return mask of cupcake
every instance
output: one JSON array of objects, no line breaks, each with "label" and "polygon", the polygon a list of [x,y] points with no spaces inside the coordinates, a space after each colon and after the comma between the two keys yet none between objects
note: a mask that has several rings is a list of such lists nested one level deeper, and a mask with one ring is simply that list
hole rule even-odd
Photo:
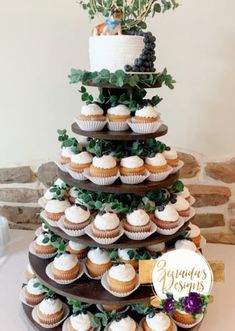
[{"label": "cupcake", "polygon": [[144,320],[142,326],[143,324],[143,331],[173,331],[173,323],[171,319],[165,314],[161,312],[157,313],[153,312],[153,313],[148,314]]},{"label": "cupcake", "polygon": [[92,327],[92,316],[90,313],[82,312],[80,313],[71,315],[68,320],[67,326],[67,330],[70,331],[92,331],[96,330]]},{"label": "cupcake", "polygon": [[41,287],[37,287],[34,285],[38,283],[38,279],[37,278],[33,278],[31,279],[30,279],[26,286],[24,288],[24,296],[27,303],[31,305],[35,305],[39,304],[44,298],[45,296],[45,292]]},{"label": "cupcake", "polygon": [[175,208],[178,213],[181,217],[188,217],[190,214],[190,206],[189,202],[185,199],[179,196],[177,197],[171,201],[172,204]]},{"label": "cupcake", "polygon": [[68,198],[70,202],[70,203],[75,204],[76,200],[78,197],[79,191],[76,187],[72,187],[69,191]]},{"label": "cupcake", "polygon": [[49,234],[41,233],[36,239],[34,243],[35,252],[38,254],[43,255],[45,255],[52,254],[56,252],[56,248],[54,248],[52,244],[49,236],[47,235]]},{"label": "cupcake", "polygon": [[117,292],[120,293],[124,293],[131,292],[136,286],[138,282],[138,278],[135,270],[131,264],[117,264],[119,265],[114,265],[110,268],[108,272],[107,279],[108,285],[111,291]]},{"label": "cupcake", "polygon": [[177,193],[177,196],[179,196],[185,199],[186,199],[189,203],[191,199],[191,195],[188,188],[185,186],[184,187],[183,191]]},{"label": "cupcake", "polygon": [[165,158],[162,153],[158,153],[153,157],[149,157],[145,159],[145,167],[149,172],[154,174],[163,172],[167,170],[168,166],[167,162]]},{"label": "cupcake", "polygon": [[188,326],[186,327],[189,328],[192,324],[192,326],[196,324],[197,324],[197,316],[193,316],[192,314],[189,314],[183,311],[177,310],[175,310],[172,316],[175,321]]},{"label": "cupcake", "polygon": [[90,167],[90,175],[93,177],[109,177],[116,176],[118,172],[117,162],[116,162],[115,158],[110,155],[104,155],[101,157],[94,157],[93,160],[92,164]]},{"label": "cupcake", "polygon": [[42,198],[42,199],[45,205],[46,203],[47,205],[47,202],[53,199],[55,194],[55,192],[50,191],[54,188],[56,188],[56,186],[51,186],[53,187],[48,188],[44,194]]},{"label": "cupcake", "polygon": [[201,232],[199,227],[191,223],[189,225],[190,230],[188,232],[188,236],[193,242],[196,246],[198,248],[200,247],[201,241]]},{"label": "cupcake", "polygon": [[52,221],[57,221],[63,216],[66,209],[67,208],[71,205],[70,204],[68,200],[49,200],[45,207],[45,212],[47,217]]},{"label": "cupcake", "polygon": [[88,252],[87,257],[85,264],[88,272],[91,277],[99,277],[103,275],[110,267],[111,269],[112,263],[108,251],[103,249],[97,248],[96,249],[92,249]]},{"label": "cupcake", "polygon": [[69,185],[67,185],[64,181],[59,178],[58,177],[54,183],[54,186],[57,186],[61,189],[62,193],[66,193],[68,191],[69,187]]},{"label": "cupcake", "polygon": [[136,250],[135,249],[127,248],[123,249],[118,249],[118,257],[121,263],[130,264],[134,267],[135,270],[138,270],[139,266],[139,262],[137,260],[131,259],[129,254],[130,252],[134,252],[135,254]]},{"label": "cupcake", "polygon": [[137,323],[130,317],[129,316],[119,318],[111,322],[109,326],[108,331],[137,331],[138,329]]},{"label": "cupcake", "polygon": [[67,164],[71,161],[71,157],[75,155],[76,153],[73,148],[69,147],[62,147],[60,153],[60,160],[62,164]]},{"label": "cupcake", "polygon": [[120,166],[120,174],[123,176],[130,176],[145,175],[146,170],[144,166],[144,161],[138,156],[132,156],[128,157],[121,159]]},{"label": "cupcake", "polygon": [[28,280],[29,280],[35,277],[35,273],[32,268],[30,262],[29,264],[28,262],[26,271],[25,275],[27,279]]},{"label": "cupcake", "polygon": [[151,123],[156,122],[160,119],[159,114],[155,107],[148,105],[136,111],[136,112],[134,117],[132,117],[132,122],[135,123]]},{"label": "cupcake", "polygon": [[150,254],[153,255],[162,254],[166,252],[167,251],[166,246],[164,242],[161,243],[152,245],[150,245],[146,247]]},{"label": "cupcake", "polygon": [[74,255],[67,253],[63,253],[63,254],[56,256],[52,264],[52,272],[55,279],[60,280],[73,280],[78,276],[80,269],[79,263],[78,262],[78,258]]},{"label": "cupcake", "polygon": [[64,316],[64,312],[63,305],[61,300],[57,298],[45,298],[37,307],[37,315],[40,322],[47,325],[52,325],[58,323],[62,320]]},{"label": "cupcake", "polygon": [[87,104],[82,106],[81,113],[79,119],[82,121],[105,121],[106,119],[105,115],[104,117],[104,112],[102,108],[97,104],[95,103],[90,103],[92,104]]},{"label": "cupcake", "polygon": [[69,241],[67,246],[66,247],[66,251],[76,256],[77,256],[78,259],[84,259],[86,257],[89,250],[89,248],[88,246],[81,243],[76,242],[72,241]]},{"label": "cupcake", "polygon": [[114,213],[106,213],[102,215],[98,214],[97,214],[92,224],[92,231],[95,237],[100,238],[114,238],[118,236],[119,236],[121,229],[121,225],[119,217]]},{"label": "cupcake", "polygon": [[71,158],[71,162],[69,164],[69,168],[73,171],[80,173],[81,173],[86,169],[87,169],[91,166],[93,157],[92,156],[91,154],[85,151],[83,152],[82,152],[72,156]]},{"label": "cupcake", "polygon": [[108,312],[114,312],[112,311],[120,312],[124,310],[125,308],[126,307],[121,304],[117,303],[115,304],[104,304],[101,306],[103,311]]},{"label": "cupcake", "polygon": [[75,205],[71,207],[70,207],[65,210],[64,225],[66,229],[73,230],[81,230],[85,228],[90,222],[90,211],[88,210],[86,210],[76,205]]},{"label": "cupcake", "polygon": [[138,209],[129,214],[127,214],[126,220],[125,220],[123,225],[125,230],[129,232],[150,232],[151,230],[152,223],[151,222],[150,216],[142,209]]},{"label": "cupcake", "polygon": [[130,117],[131,112],[130,111],[128,107],[124,105],[117,105],[119,106],[111,107],[107,112],[107,117],[110,123],[111,122],[126,122]]},{"label": "cupcake", "polygon": [[171,229],[177,228],[179,225],[179,215],[174,206],[169,204],[165,206],[160,206],[159,208],[155,210],[155,216],[153,219],[154,222],[159,228],[168,230]]},{"label": "cupcake", "polygon": [[175,248],[176,250],[180,249],[184,249],[189,250],[196,252],[197,250],[197,248],[195,244],[191,241],[186,239],[181,239],[183,240],[177,240],[175,244]]},{"label": "cupcake", "polygon": [[167,147],[163,153],[164,156],[167,161],[168,165],[172,167],[177,167],[179,163],[179,160],[178,155],[176,150],[169,147]]}]

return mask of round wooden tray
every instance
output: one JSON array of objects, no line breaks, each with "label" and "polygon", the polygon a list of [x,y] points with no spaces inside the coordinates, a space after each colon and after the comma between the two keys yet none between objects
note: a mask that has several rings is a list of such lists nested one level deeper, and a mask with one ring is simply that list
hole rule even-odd
[{"label": "round wooden tray", "polygon": [[151,182],[147,180],[140,184],[134,185],[123,184],[118,179],[113,185],[105,186],[97,185],[88,180],[84,181],[78,181],[73,178],[67,173],[58,168],[58,177],[68,184],[68,185],[87,190],[97,192],[112,193],[123,194],[132,193],[138,195],[142,195],[147,192],[152,191],[159,188],[166,188],[171,186],[179,177],[179,172],[169,176],[166,180],[159,182]]},{"label": "round wooden tray", "polygon": [[[125,89],[132,90],[136,88],[130,85],[125,85],[121,87],[119,87],[110,83],[100,83],[86,82],[82,82],[82,85],[92,87],[97,87],[103,89],[116,89],[114,90],[120,89],[124,90]],[[138,88],[150,89],[151,88],[160,88],[162,87],[162,83],[158,81],[155,84],[151,85],[152,86],[143,83],[139,83],[138,86]],[[156,74],[156,72],[145,72],[147,73],[142,73],[143,75]],[[138,72],[137,74],[140,75],[142,74]],[[132,74],[134,73],[129,73]]]},{"label": "round wooden tray", "polygon": [[128,238],[124,235],[116,242],[113,244],[107,245],[103,245],[96,242],[91,238],[89,236],[85,235],[78,237],[72,237],[68,235],[58,227],[51,227],[45,220],[45,222],[52,232],[64,239],[73,241],[84,244],[90,247],[99,247],[108,249],[125,248],[143,248],[152,245],[158,244],[164,242],[168,242],[178,237],[181,233],[185,231],[188,226],[189,222],[186,223],[182,226],[178,232],[173,235],[165,236],[166,235],[154,234],[145,240],[135,241]]},{"label": "round wooden tray", "polygon": [[162,125],[158,131],[154,133],[144,134],[138,134],[130,130],[121,132],[109,131],[106,126],[103,131],[97,131],[93,132],[89,131],[84,131],[80,129],[77,123],[73,123],[71,127],[73,132],[79,135],[87,137],[91,137],[99,139],[111,140],[116,141],[121,141],[121,140],[125,141],[140,140],[144,140],[146,139],[160,137],[166,135],[168,131],[168,127],[164,124],[162,124]]}]

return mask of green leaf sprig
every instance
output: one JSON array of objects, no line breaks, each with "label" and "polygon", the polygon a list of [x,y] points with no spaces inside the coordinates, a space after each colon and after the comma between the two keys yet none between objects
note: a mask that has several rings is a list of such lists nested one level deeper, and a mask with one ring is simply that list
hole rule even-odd
[{"label": "green leaf sprig", "polygon": [[77,153],[81,150],[80,149],[77,139],[73,137],[69,137],[66,129],[60,130],[62,129],[58,129],[57,131],[58,135],[58,141],[61,142],[61,148],[70,148],[71,151],[75,153]]}]

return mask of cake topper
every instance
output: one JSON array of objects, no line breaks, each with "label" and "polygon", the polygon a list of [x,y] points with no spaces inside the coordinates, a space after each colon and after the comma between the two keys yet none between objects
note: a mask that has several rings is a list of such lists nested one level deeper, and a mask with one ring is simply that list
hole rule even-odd
[{"label": "cake topper", "polygon": [[106,19],[106,22],[98,25],[93,29],[92,34],[93,36],[97,36],[114,35],[118,34],[118,35],[122,34],[122,27],[121,27],[123,16],[123,11],[121,8],[117,8],[113,7],[110,12],[110,16]]}]

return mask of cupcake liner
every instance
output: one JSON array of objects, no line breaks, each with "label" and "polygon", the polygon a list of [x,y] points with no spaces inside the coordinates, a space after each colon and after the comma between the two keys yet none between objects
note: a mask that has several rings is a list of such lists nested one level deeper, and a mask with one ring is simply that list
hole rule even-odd
[{"label": "cupcake liner", "polygon": [[58,222],[58,227],[67,234],[72,237],[79,237],[85,234],[85,232],[86,226],[84,229],[78,230],[72,230],[65,228],[64,223],[64,217],[61,217],[59,221]]},{"label": "cupcake liner", "polygon": [[202,249],[206,246],[207,242],[207,241],[205,237],[201,235],[201,239],[199,249]]},{"label": "cupcake liner", "polygon": [[196,212],[194,208],[192,207],[190,207],[190,211],[189,216],[185,217],[181,216],[179,217],[182,218],[185,224],[187,222],[195,216]]},{"label": "cupcake liner", "polygon": [[192,196],[190,196],[189,200],[189,204],[192,206],[196,201],[196,199]]},{"label": "cupcake liner", "polygon": [[[121,314],[127,312],[129,310],[130,306],[126,306],[125,308],[124,306],[124,309],[120,311],[117,312]],[[103,308],[101,304],[96,304],[97,309],[101,312],[105,312],[105,310]]]},{"label": "cupcake liner", "polygon": [[123,121],[121,122],[108,122],[108,129],[111,131],[125,131],[129,130],[129,126],[127,122],[128,121]]},{"label": "cupcake liner", "polygon": [[102,276],[94,277],[91,276],[88,271],[84,262],[84,272],[88,278],[92,279],[93,280],[101,280]]},{"label": "cupcake liner", "polygon": [[149,177],[150,173],[146,170],[145,174],[143,175],[124,176],[121,176],[120,174],[120,179],[122,183],[132,185],[139,184],[143,182]]},{"label": "cupcake liner", "polygon": [[81,120],[77,118],[75,118],[76,123],[77,123],[81,130],[86,131],[102,131],[107,123],[107,121],[99,121],[85,120]]},{"label": "cupcake liner", "polygon": [[66,285],[70,284],[74,282],[80,278],[81,278],[84,273],[84,267],[83,263],[78,262],[80,267],[79,273],[77,277],[75,279],[71,280],[61,280],[55,279],[52,270],[52,266],[53,262],[52,262],[48,264],[45,271],[46,271],[47,276],[52,280],[58,284],[62,285]]},{"label": "cupcake liner", "polygon": [[114,296],[117,297],[126,297],[132,294],[133,293],[139,288],[140,284],[138,281],[135,287],[132,291],[128,292],[119,293],[119,292],[112,291],[109,287],[108,280],[107,282],[108,271],[102,276],[101,281],[101,283],[104,288],[110,293]]},{"label": "cupcake liner", "polygon": [[68,306],[64,303],[63,302],[64,315],[62,319],[57,323],[51,324],[45,324],[40,321],[37,314],[38,306],[38,305],[33,308],[32,313],[32,317],[34,321],[42,327],[46,329],[49,329],[54,328],[60,325],[68,316],[70,311]]},{"label": "cupcake liner", "polygon": [[40,217],[46,221],[50,226],[54,227],[58,227],[58,223],[59,219],[58,221],[53,221],[48,218],[44,209],[40,214]]},{"label": "cupcake liner", "polygon": [[171,229],[165,229],[159,228],[157,225],[157,233],[164,235],[172,235],[176,233],[184,224],[184,221],[181,217],[179,221],[179,226],[175,228]]},{"label": "cupcake liner", "polygon": [[203,314],[199,314],[197,319],[194,324],[184,324],[179,322],[174,319],[173,320],[177,326],[178,326],[185,329],[189,329],[199,324],[202,320],[204,316]]},{"label": "cupcake liner", "polygon": [[40,207],[45,208],[46,204],[43,197],[42,197],[38,199],[38,204]]},{"label": "cupcake liner", "polygon": [[[69,316],[64,322],[62,327],[62,331],[69,331],[68,325],[69,321]],[[100,326],[99,328],[95,328],[94,331],[100,331],[101,330]],[[94,315],[88,312],[88,314],[92,315],[92,316]]]},{"label": "cupcake liner", "polygon": [[[111,323],[109,323],[104,329],[104,331],[111,331],[110,327]],[[143,331],[142,327],[140,327],[136,322],[136,330],[134,331]]]},{"label": "cupcake liner", "polygon": [[[173,322],[173,327],[172,331],[177,331],[177,327],[173,319],[171,317],[172,324]],[[139,324],[139,325],[141,329],[142,331],[143,329],[143,323],[145,319],[146,318],[142,318]]]},{"label": "cupcake liner", "polygon": [[150,173],[150,176],[148,178],[149,181],[155,182],[159,182],[165,180],[172,172],[172,167],[168,166],[166,170],[162,172],[158,173]]},{"label": "cupcake liner", "polygon": [[34,305],[30,305],[27,301],[24,294],[25,292],[25,290],[26,286],[25,286],[21,288],[19,296],[20,301],[24,304],[28,306],[34,308],[32,307],[36,307]]},{"label": "cupcake liner", "polygon": [[179,160],[178,166],[174,167],[172,167],[172,171],[171,174],[175,174],[177,172],[184,166],[184,162],[181,160]]},{"label": "cupcake liner", "polygon": [[125,235],[130,239],[133,240],[144,240],[153,234],[157,231],[157,227],[152,221],[151,224],[151,230],[148,232],[131,232],[124,230]]},{"label": "cupcake liner", "polygon": [[59,158],[59,157],[53,162],[55,162],[58,167],[59,167],[61,171],[66,172],[67,172],[66,164],[62,164]]},{"label": "cupcake liner", "polygon": [[131,128],[133,132],[137,133],[142,134],[154,133],[158,131],[161,126],[163,122],[158,120],[158,121],[150,123],[133,123],[130,119],[128,122],[129,127]]},{"label": "cupcake liner", "polygon": [[119,172],[116,176],[106,177],[94,177],[90,175],[90,170],[88,169],[87,168],[84,172],[85,177],[95,184],[98,185],[105,186],[112,185],[118,178],[119,176]]},{"label": "cupcake liner", "polygon": [[92,231],[92,226],[91,224],[87,226],[85,230],[85,233],[90,237],[96,242],[103,245],[109,245],[115,243],[124,233],[124,232],[123,228],[121,228],[119,236],[112,238],[99,238],[95,237]]},{"label": "cupcake liner", "polygon": [[86,177],[85,178],[83,171],[82,173],[76,172],[70,169],[68,165],[66,165],[67,172],[71,175],[70,176],[76,180],[82,181],[87,180]]},{"label": "cupcake liner", "polygon": [[34,241],[30,243],[29,248],[29,252],[34,255],[42,259],[49,259],[57,255],[57,252],[49,254],[40,254],[36,253],[35,247],[35,243]]}]

